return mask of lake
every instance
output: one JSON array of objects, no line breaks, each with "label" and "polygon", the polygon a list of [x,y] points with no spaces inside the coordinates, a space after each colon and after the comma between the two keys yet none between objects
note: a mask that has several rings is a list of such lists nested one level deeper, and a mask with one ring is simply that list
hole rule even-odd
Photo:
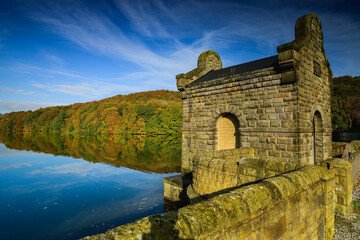
[{"label": "lake", "polygon": [[1,239],[77,239],[85,236],[103,232],[110,228],[133,221],[151,214],[159,213],[164,211],[163,186],[162,178],[177,174],[180,170],[181,146],[181,137],[170,138],[165,136],[153,137],[136,136],[128,137],[115,136],[109,137],[104,136],[86,137],[77,135],[69,136],[37,134],[24,134],[12,135],[0,134],[0,223]]}]

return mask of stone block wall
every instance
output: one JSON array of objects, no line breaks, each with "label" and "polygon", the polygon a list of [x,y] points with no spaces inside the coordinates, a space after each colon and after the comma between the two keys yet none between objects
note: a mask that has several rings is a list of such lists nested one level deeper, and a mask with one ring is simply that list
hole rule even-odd
[{"label": "stone block wall", "polygon": [[195,192],[201,195],[209,194],[238,185],[238,166],[236,161],[230,161],[223,159],[218,159],[203,157],[195,160],[196,168],[193,172],[193,181],[192,186]]},{"label": "stone block wall", "polygon": [[[301,145],[299,151],[299,157],[310,163],[315,160],[315,164],[318,164],[324,160],[332,157],[331,135],[332,131],[331,125],[330,80],[332,73],[323,45],[323,34],[320,20],[316,14],[308,14],[298,19],[295,28],[295,40],[292,44],[292,49],[295,53],[291,59],[294,63],[296,67],[296,73],[298,77],[298,98],[299,104],[298,113],[298,125],[302,133],[300,138],[308,142],[312,142],[315,140],[315,143]],[[280,57],[284,49],[279,45],[278,49]],[[313,135],[314,127],[314,123],[316,128],[315,139]],[[315,159],[314,158],[312,150],[315,146]],[[318,124],[316,124],[316,117],[318,117]]]},{"label": "stone block wall", "polygon": [[205,152],[197,155],[194,160],[194,168],[192,182],[192,186],[195,192],[201,195],[213,193],[221,190],[239,185],[239,174],[238,162],[242,157],[249,156],[254,156],[254,149],[250,148],[240,148],[238,149],[227,150],[211,151]]},{"label": "stone block wall", "polygon": [[353,184],[352,169],[352,165],[347,161],[337,158],[335,158],[322,163],[323,165],[330,169],[334,172],[335,176],[335,193],[336,197],[335,202],[336,203],[335,208],[336,212],[345,216],[349,216],[352,211],[352,200]]},{"label": "stone block wall", "polygon": [[85,238],[93,240],[98,239],[168,239],[256,239],[331,239],[334,233],[334,190],[335,180],[333,172],[318,166],[307,166],[300,169],[239,188],[198,203],[184,207],[176,212],[169,212],[150,216],[110,230],[105,233]]},{"label": "stone block wall", "polygon": [[292,85],[281,85],[280,75],[275,73],[273,68],[242,76],[233,76],[238,81],[227,83],[230,80],[226,78],[218,80],[218,85],[214,86],[207,85],[200,87],[194,86],[188,93],[187,98],[183,100],[182,153],[182,167],[183,173],[192,171],[192,159],[197,153],[219,149],[218,145],[217,122],[220,115],[228,113],[236,117],[239,121],[240,147],[251,147],[255,149],[255,155],[267,157],[285,161],[293,161],[297,162],[297,148],[298,136],[296,132],[296,124],[294,121],[294,112],[296,108],[296,88]]},{"label": "stone block wall", "polygon": [[193,189],[197,194],[202,195],[211,194],[225,189],[260,180],[271,177],[297,169],[305,165],[300,163],[285,162],[256,157],[250,154],[255,151],[251,148],[241,148],[239,149],[216,151],[212,151],[201,153],[194,157],[194,161],[192,185]]},{"label": "stone block wall", "polygon": [[333,142],[333,157],[338,157],[344,160],[349,162],[352,166],[352,172],[353,188],[357,187],[359,185],[360,181],[360,141],[356,140],[349,143],[345,142]]},{"label": "stone block wall", "polygon": [[[198,153],[220,149],[224,147],[221,139],[225,138],[221,128],[222,118],[231,116],[231,119],[236,119],[234,126],[238,126],[234,134],[240,142],[232,147],[250,147],[254,148],[256,156],[287,162],[310,164],[319,164],[323,161],[332,157],[330,104],[330,80],[332,73],[324,50],[322,28],[319,18],[314,14],[309,14],[298,19],[295,28],[295,40],[289,43],[278,46],[278,56],[268,57],[277,63],[270,66],[258,64],[264,67],[259,69],[236,73],[236,66],[227,68],[227,74],[221,75],[221,71],[209,72],[204,78],[213,72],[212,77],[202,81],[199,75],[195,81],[187,80],[189,84],[184,84],[179,87],[183,101],[182,152],[182,170],[183,174],[193,171],[193,157]],[[176,78],[183,77],[188,74],[181,74]],[[256,61],[248,64],[257,65]],[[262,58],[258,63],[267,60]],[[225,148],[230,148],[227,142]],[[215,73],[219,73],[218,77]]]},{"label": "stone block wall", "polygon": [[239,167],[239,173],[238,177],[239,181],[239,185],[275,176],[288,172],[298,169],[306,165],[299,163],[285,162],[274,160],[256,157],[242,157],[238,163]]},{"label": "stone block wall", "polygon": [[[163,178],[164,186],[164,198],[170,200],[174,202],[178,202],[182,200],[181,197],[181,195],[184,189],[183,184],[181,181],[172,181],[172,180],[174,177]],[[180,178],[181,180],[181,177],[177,177]]]},{"label": "stone block wall", "polygon": [[360,152],[355,153],[351,154],[351,156],[348,160],[349,162],[352,166],[352,172],[353,184],[354,190],[360,183]]},{"label": "stone block wall", "polygon": [[335,157],[342,156],[345,150],[346,146],[349,143],[343,142],[332,142],[332,156]]},{"label": "stone block wall", "polygon": [[355,141],[351,141],[351,152],[354,153],[360,153],[360,140],[353,140]]},{"label": "stone block wall", "polygon": [[360,140],[355,140],[350,142],[350,156],[348,160],[351,163],[352,167],[353,185],[354,188],[358,186],[360,183]]}]

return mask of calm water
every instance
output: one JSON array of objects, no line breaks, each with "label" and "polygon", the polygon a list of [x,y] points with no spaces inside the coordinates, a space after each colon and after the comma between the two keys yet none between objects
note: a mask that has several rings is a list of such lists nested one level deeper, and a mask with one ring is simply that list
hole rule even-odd
[{"label": "calm water", "polygon": [[173,175],[179,171],[180,161],[180,139],[175,139],[138,137],[134,138],[103,139],[83,138],[79,136],[63,137],[55,135],[49,136],[22,135],[14,136],[8,136],[2,135],[0,146],[0,229],[1,239],[75,239],[92,234],[103,232],[110,228],[129,222],[147,215],[162,212],[164,204],[162,178]]}]

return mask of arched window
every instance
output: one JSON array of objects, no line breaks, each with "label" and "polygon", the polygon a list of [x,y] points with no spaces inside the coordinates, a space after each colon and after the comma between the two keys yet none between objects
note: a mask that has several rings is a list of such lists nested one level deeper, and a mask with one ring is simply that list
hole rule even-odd
[{"label": "arched window", "polygon": [[313,146],[312,157],[312,163],[315,165],[319,163],[323,160],[323,123],[321,115],[319,111],[316,111],[313,118],[313,122],[312,141]]},{"label": "arched window", "polygon": [[217,148],[218,150],[227,149],[232,149],[239,148],[240,146],[239,122],[234,114],[226,113],[218,117],[216,127],[217,125]]}]

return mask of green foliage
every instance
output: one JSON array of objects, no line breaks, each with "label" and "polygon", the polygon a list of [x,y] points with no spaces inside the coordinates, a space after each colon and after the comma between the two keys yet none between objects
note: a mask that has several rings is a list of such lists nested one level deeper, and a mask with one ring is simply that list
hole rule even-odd
[{"label": "green foliage", "polygon": [[124,167],[149,172],[166,173],[179,172],[181,163],[181,138],[179,135],[171,136],[166,136],[116,135],[110,137],[103,135],[94,135],[72,134],[68,135],[57,133],[21,133],[11,134],[2,132],[0,135],[0,142],[4,143],[8,148],[23,150],[29,150],[48,153],[55,155],[71,156],[75,158],[82,158],[87,161],[96,163],[99,162],[119,167]]},{"label": "green foliage", "polygon": [[[34,111],[22,112],[13,112],[0,117],[0,129],[10,132],[64,132],[68,134],[72,133],[93,134],[102,134],[106,135],[113,134],[171,134],[180,133],[181,123],[181,102],[178,92],[163,90],[153,91],[135,93],[127,95],[120,95],[98,101],[81,104],[76,104],[65,106],[50,107]],[[179,120],[172,119],[176,116]]]},{"label": "green foliage", "polygon": [[[75,104],[68,106],[63,106],[44,108],[39,109],[35,111],[21,112],[16,112],[0,115],[0,129],[9,132],[58,132],[92,134],[149,134],[153,135],[162,134],[178,134],[181,130],[181,100],[178,92],[163,90],[153,91],[135,93],[127,95],[119,95],[109,98],[103,100],[80,104]],[[331,79],[331,92],[332,126],[334,131],[360,131],[360,77],[343,76]]]},{"label": "green foliage", "polygon": [[14,127],[14,120],[15,119],[11,118],[7,121],[6,122],[4,128],[6,131],[13,131]]},{"label": "green foliage", "polygon": [[356,208],[359,212],[360,210],[360,202],[354,201],[352,202],[355,209]]},{"label": "green foliage", "polygon": [[68,117],[66,113],[64,112],[60,112],[56,118],[54,120],[52,125],[52,129],[55,131],[61,131],[62,127],[63,129],[65,125],[65,121]]},{"label": "green foliage", "polygon": [[360,77],[343,76],[341,77],[333,78],[331,82],[331,92],[332,96],[331,100],[332,118],[332,124],[333,130],[342,132],[351,131],[360,131]]},{"label": "green foliage", "polygon": [[146,121],[144,122],[148,122],[150,118],[158,113],[157,108],[158,107],[157,105],[153,103],[148,103],[150,104],[140,104],[135,106],[135,111],[139,117],[143,118]]},{"label": "green foliage", "polygon": [[118,108],[118,112],[120,116],[123,116],[124,112],[124,108],[125,107],[121,106]]}]

